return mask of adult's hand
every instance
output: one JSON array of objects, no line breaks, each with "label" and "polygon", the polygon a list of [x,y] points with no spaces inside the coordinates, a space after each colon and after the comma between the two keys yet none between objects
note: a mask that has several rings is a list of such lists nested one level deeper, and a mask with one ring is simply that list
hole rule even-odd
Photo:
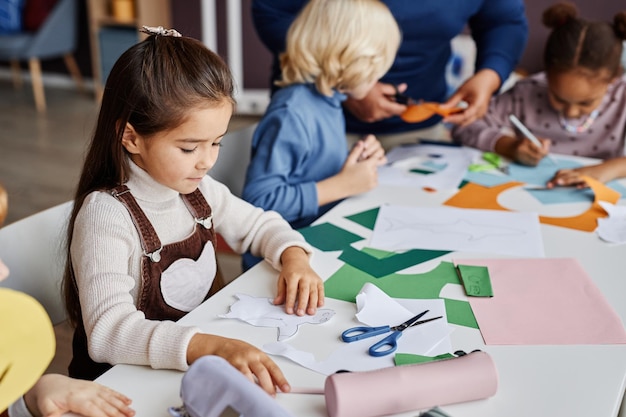
[{"label": "adult's hand", "polygon": [[499,75],[494,71],[490,69],[482,69],[475,74],[463,83],[459,88],[448,100],[444,105],[446,107],[455,107],[462,101],[467,102],[467,108],[462,112],[453,114],[445,118],[444,121],[463,126],[467,125],[480,118],[486,113],[492,96],[500,86],[501,82]]},{"label": "adult's hand", "polygon": [[349,97],[344,103],[344,106],[349,112],[362,121],[371,123],[401,114],[406,110],[407,106],[396,102],[393,97],[397,91],[402,93],[407,89],[407,84],[401,84],[396,89],[395,85],[378,82],[368,93],[365,98],[358,100]]}]

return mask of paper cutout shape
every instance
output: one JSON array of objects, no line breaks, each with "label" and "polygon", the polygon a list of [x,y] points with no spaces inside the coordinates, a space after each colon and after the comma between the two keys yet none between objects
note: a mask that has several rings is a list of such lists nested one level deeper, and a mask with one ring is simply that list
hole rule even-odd
[{"label": "paper cutout shape", "polygon": [[551,345],[574,344],[626,344],[626,332],[619,316],[612,308],[598,288],[575,259],[567,258],[548,258],[542,259],[467,259],[454,261],[468,265],[488,266],[495,296],[491,298],[470,297],[469,301],[480,326],[481,332],[486,345]]},{"label": "paper cutout shape", "polygon": [[[540,216],[539,218],[541,223],[584,231],[591,232],[595,230],[597,226],[597,218],[606,217],[606,213],[599,204],[599,201],[605,201],[615,204],[620,198],[620,194],[598,181],[589,177],[583,176],[584,180],[594,192],[594,201],[588,210],[576,216],[566,217],[556,217]],[[464,208],[481,208],[510,211],[498,203],[498,196],[501,192],[524,184],[520,182],[511,182],[489,188],[473,183],[469,183],[458,191],[454,196],[447,200],[444,205]]]},{"label": "paper cutout shape", "polygon": [[278,341],[282,341],[294,336],[297,332],[299,326],[306,323],[313,324],[319,324],[324,323],[331,319],[335,313],[333,309],[318,309],[315,315],[310,315],[298,316],[294,314],[287,314],[284,310],[283,306],[273,304],[272,299],[263,297],[255,297],[248,295],[239,293],[234,295],[238,300],[231,305],[229,313],[218,316],[224,318],[233,318],[241,320],[249,324],[260,327],[276,327],[278,331]]},{"label": "paper cutout shape", "polygon": [[322,251],[332,251],[341,250],[346,247],[350,247],[350,244],[364,239],[362,237],[329,223],[323,223],[321,224],[302,228],[298,230],[303,236],[308,243]]},{"label": "paper cutout shape", "polygon": [[599,204],[608,214],[608,218],[598,218],[598,227],[597,232],[600,238],[608,242],[621,244],[626,243],[626,207],[622,206],[617,206],[600,200]]},{"label": "paper cutout shape", "polygon": [[344,217],[368,229],[373,230],[375,225],[378,214],[380,207],[375,208],[371,209],[348,216]]},{"label": "paper cutout shape", "polygon": [[4,410],[33,386],[46,369],[55,354],[55,338],[52,323],[44,308],[32,297],[20,292],[0,287],[0,410]]},{"label": "paper cutout shape", "polygon": [[363,248],[363,250],[358,250],[352,247],[346,247],[338,259],[376,278],[380,278],[407,268],[439,257],[450,253],[450,251],[436,250],[415,249],[400,253],[384,251],[371,248]]}]

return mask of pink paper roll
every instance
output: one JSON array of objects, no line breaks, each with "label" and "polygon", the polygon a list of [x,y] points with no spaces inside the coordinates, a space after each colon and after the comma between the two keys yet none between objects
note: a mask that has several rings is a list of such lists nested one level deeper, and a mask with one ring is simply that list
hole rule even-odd
[{"label": "pink paper roll", "polygon": [[366,372],[337,373],[330,376],[325,381],[325,395],[327,410],[330,417],[372,417],[423,409],[449,404],[481,399],[492,396],[496,393],[498,377],[494,362],[486,352],[477,351],[460,357],[413,365],[407,365]]}]

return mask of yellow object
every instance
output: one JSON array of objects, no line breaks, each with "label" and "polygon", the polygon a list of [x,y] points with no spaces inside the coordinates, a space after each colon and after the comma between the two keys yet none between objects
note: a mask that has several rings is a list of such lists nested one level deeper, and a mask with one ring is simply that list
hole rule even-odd
[{"label": "yellow object", "polygon": [[55,353],[55,338],[52,324],[44,308],[33,298],[26,294],[6,288],[0,288],[0,413],[32,387],[48,366]]}]

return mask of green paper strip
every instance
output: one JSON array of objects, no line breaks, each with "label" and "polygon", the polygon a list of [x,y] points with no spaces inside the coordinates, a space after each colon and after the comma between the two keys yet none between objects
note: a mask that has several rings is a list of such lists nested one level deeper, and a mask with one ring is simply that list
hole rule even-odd
[{"label": "green paper strip", "polygon": [[468,296],[481,297],[493,297],[493,292],[489,274],[488,268],[484,266],[464,265],[457,265],[457,270],[459,274],[466,293]]},{"label": "green paper strip", "polygon": [[395,355],[394,360],[396,366],[409,365],[430,362],[439,360],[444,359],[454,358],[455,356],[449,353],[446,353],[432,357],[428,356],[419,355],[413,354],[399,353]]}]

